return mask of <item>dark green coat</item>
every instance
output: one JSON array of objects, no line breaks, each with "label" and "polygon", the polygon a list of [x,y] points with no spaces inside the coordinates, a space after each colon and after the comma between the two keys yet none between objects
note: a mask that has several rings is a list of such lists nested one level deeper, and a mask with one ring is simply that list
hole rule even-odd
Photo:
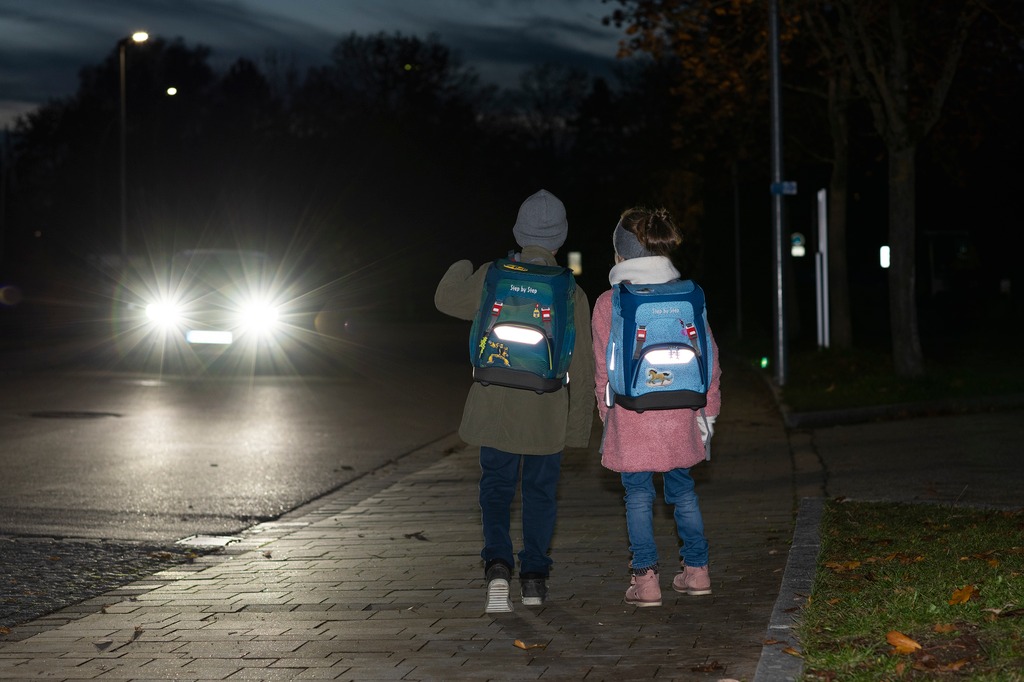
[{"label": "dark green coat", "polygon": [[[569,371],[569,388],[543,394],[527,390],[473,383],[468,395],[459,432],[462,439],[472,445],[483,445],[518,454],[542,455],[560,452],[566,447],[588,447],[594,411],[594,369],[589,301],[581,288],[576,288],[575,307],[576,340]],[[477,313],[488,263],[474,270],[471,261],[462,260],[451,265],[441,280],[435,292],[435,306],[443,313],[464,320],[472,320]],[[557,265],[553,254],[545,249],[529,246],[522,251],[522,260]]]}]

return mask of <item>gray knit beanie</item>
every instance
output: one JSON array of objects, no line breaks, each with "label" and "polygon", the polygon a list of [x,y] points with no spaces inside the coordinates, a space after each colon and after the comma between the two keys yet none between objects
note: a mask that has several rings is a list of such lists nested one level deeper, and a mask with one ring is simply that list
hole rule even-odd
[{"label": "gray knit beanie", "polygon": [[540,190],[526,199],[520,207],[513,231],[514,236],[519,246],[524,247],[534,245],[553,251],[561,247],[566,238],[568,228],[565,207],[557,197],[545,190]]}]

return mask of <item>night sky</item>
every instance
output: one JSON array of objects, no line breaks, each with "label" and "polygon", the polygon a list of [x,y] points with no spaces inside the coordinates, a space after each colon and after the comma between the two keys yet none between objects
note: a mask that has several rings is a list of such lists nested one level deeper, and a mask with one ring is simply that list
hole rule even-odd
[{"label": "night sky", "polygon": [[0,0],[0,126],[9,125],[16,116],[50,99],[75,93],[79,69],[101,62],[121,38],[141,29],[164,39],[182,38],[188,46],[205,45],[213,51],[209,63],[216,69],[225,69],[242,55],[259,63],[271,55],[305,67],[325,63],[338,40],[351,34],[400,33],[425,38],[433,33],[487,81],[514,88],[521,73],[535,63],[557,62],[601,73],[613,62],[621,32],[600,22],[614,7],[599,0],[235,0],[51,0],[44,2]]}]

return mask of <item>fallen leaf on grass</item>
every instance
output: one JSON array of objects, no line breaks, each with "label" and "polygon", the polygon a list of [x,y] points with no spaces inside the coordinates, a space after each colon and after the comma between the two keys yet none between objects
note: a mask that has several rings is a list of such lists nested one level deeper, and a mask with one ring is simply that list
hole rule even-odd
[{"label": "fallen leaf on grass", "polygon": [[829,568],[838,573],[841,573],[854,570],[861,565],[861,561],[851,560],[852,561],[838,562],[840,561],[826,562],[824,565]]},{"label": "fallen leaf on grass", "polygon": [[977,588],[973,585],[968,585],[955,590],[948,602],[948,604],[953,605],[964,604],[977,595]]},{"label": "fallen leaf on grass", "polygon": [[908,654],[914,651],[921,649],[921,645],[914,640],[899,632],[894,630],[887,633],[886,638],[887,642],[894,647],[891,653],[896,654]]},{"label": "fallen leaf on grass", "polygon": [[546,644],[539,643],[527,644],[521,640],[517,639],[514,642],[514,646],[524,650],[539,648],[543,649],[546,648]]},{"label": "fallen leaf on grass", "polygon": [[958,628],[953,624],[936,624],[933,628],[934,632],[939,633],[948,633],[956,631]]}]

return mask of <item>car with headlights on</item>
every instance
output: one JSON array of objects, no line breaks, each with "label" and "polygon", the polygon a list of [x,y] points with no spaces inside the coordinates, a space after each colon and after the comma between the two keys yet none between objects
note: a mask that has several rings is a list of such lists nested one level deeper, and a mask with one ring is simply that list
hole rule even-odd
[{"label": "car with headlights on", "polygon": [[123,296],[129,299],[121,323],[121,345],[129,348],[137,355],[144,355],[148,365],[158,362],[161,369],[208,367],[213,360],[223,356],[249,360],[259,359],[282,362],[314,336],[312,311],[302,309],[309,301],[294,283],[288,283],[275,262],[264,252],[252,250],[220,249],[194,249],[176,253],[166,267],[156,267],[145,277],[137,278]]}]

